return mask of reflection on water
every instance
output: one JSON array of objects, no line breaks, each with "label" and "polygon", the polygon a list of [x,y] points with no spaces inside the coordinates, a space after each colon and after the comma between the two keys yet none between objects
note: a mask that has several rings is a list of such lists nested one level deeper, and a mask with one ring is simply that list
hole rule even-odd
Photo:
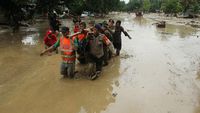
[{"label": "reflection on water", "polygon": [[37,33],[35,34],[34,34],[23,37],[22,42],[24,45],[36,45],[38,41],[39,37],[39,34]]},{"label": "reflection on water", "polygon": [[141,26],[147,26],[148,22],[147,19],[146,19],[143,17],[136,17],[132,20],[134,20],[135,24],[137,24]]},{"label": "reflection on water", "polygon": [[162,37],[168,36],[169,37],[177,36],[181,38],[186,38],[192,36],[197,35],[198,31],[198,30],[188,26],[174,25],[168,24],[167,23],[166,28],[156,28],[157,32],[161,34]]}]

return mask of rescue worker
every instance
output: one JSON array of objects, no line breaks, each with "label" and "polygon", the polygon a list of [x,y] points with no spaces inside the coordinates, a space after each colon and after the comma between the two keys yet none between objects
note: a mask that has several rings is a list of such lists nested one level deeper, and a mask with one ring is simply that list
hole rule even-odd
[{"label": "rescue worker", "polygon": [[107,22],[105,20],[102,24],[102,28],[104,33],[109,39],[112,43],[113,41],[113,39],[112,32],[109,31],[109,27]]},{"label": "rescue worker", "polygon": [[75,22],[74,25],[74,33],[76,33],[80,31],[79,22]]},{"label": "rescue worker", "polygon": [[111,31],[109,32],[113,34],[115,30],[114,21],[113,19],[109,19],[108,23],[108,27],[109,29],[107,30]]},{"label": "rescue worker", "polygon": [[94,20],[90,20],[88,24],[88,26],[87,30],[90,32],[92,32],[92,30],[95,24],[95,21]]},{"label": "rescue worker", "polygon": [[[104,61],[104,65],[103,63],[104,66],[108,65],[108,59],[111,59],[114,48],[112,43],[111,44],[110,46],[106,46],[104,43],[104,59],[103,57]],[[105,20],[102,24],[102,33],[105,34],[106,38],[107,36],[108,38],[111,42],[113,41],[113,39],[112,35],[108,29],[108,25],[106,21]],[[109,47],[111,48],[113,49],[109,49]]]},{"label": "rescue worker", "polygon": [[87,63],[87,49],[86,51],[87,47],[86,49],[87,43],[86,37],[88,32],[86,29],[86,23],[85,22],[81,22],[80,25],[80,33],[78,34],[74,37],[72,38],[77,38],[78,42],[78,51],[77,49],[78,57],[77,58],[81,64],[83,64]]},{"label": "rescue worker", "polygon": [[95,64],[96,68],[95,72],[90,75],[91,80],[93,80],[97,78],[100,74],[102,70],[102,65],[104,53],[103,50],[103,44],[107,45],[108,46],[109,46],[111,42],[109,40],[105,35],[100,33],[101,29],[101,26],[98,24],[97,24],[93,27],[93,31],[92,33],[88,33],[87,38],[89,42],[89,46],[90,50],[89,48],[90,52],[89,50],[91,60],[92,60],[94,66]]},{"label": "rescue worker", "polygon": [[48,48],[55,44],[57,42],[57,38],[56,37],[51,30],[48,30],[44,38],[45,49],[46,48]]},{"label": "rescue worker", "polygon": [[120,55],[120,51],[122,47],[121,31],[122,32],[123,32],[126,37],[127,35],[129,39],[132,39],[130,36],[124,29],[121,25],[121,21],[119,19],[116,23],[115,27],[115,31],[113,35],[113,43],[116,50],[116,55],[119,56]]},{"label": "rescue worker", "polygon": [[76,56],[75,52],[77,48],[78,44],[77,45],[77,40],[72,40],[70,36],[69,35],[69,28],[67,27],[62,27],[61,31],[62,33],[62,35],[54,45],[49,48],[45,50],[40,54],[41,56],[50,51],[50,52],[54,50],[60,46],[61,55],[62,59],[61,68],[61,75],[62,73],[63,77],[66,77],[73,78],[75,73],[75,64]]}]

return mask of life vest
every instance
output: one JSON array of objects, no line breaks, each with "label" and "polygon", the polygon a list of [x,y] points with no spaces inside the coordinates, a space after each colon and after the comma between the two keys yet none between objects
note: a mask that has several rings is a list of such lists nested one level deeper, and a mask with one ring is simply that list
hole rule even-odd
[{"label": "life vest", "polygon": [[84,45],[85,41],[84,39],[85,39],[87,34],[86,33],[88,32],[84,32],[82,33],[72,37],[73,40],[78,39],[78,46],[81,47]]},{"label": "life vest", "polygon": [[83,34],[79,34],[77,37],[79,41],[81,41],[86,37],[85,34],[81,33]]},{"label": "life vest", "polygon": [[106,45],[109,46],[107,45],[111,44],[111,42],[106,35],[103,35],[103,40],[104,40]]},{"label": "life vest", "polygon": [[60,49],[62,57],[63,62],[68,63],[73,63],[76,59],[75,50],[73,44],[72,39],[64,37],[61,37],[60,40]]}]

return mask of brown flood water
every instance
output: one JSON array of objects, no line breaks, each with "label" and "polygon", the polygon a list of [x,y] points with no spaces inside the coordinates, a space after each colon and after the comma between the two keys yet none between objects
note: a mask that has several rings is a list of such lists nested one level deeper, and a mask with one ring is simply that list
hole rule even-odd
[{"label": "brown flood water", "polygon": [[[55,54],[48,56],[40,57],[39,54],[43,49],[42,39],[48,27],[46,22],[36,24],[33,28],[21,29],[20,33],[13,34],[8,31],[0,31],[0,113],[200,113],[200,38],[196,37],[200,35],[200,31],[191,27],[170,25],[163,29],[159,29],[152,25],[153,21],[145,18],[136,18],[127,14],[112,15],[112,17],[121,19],[124,27],[133,38],[131,41],[123,35],[123,48],[120,57],[116,57],[110,60],[109,65],[103,69],[103,72],[98,80],[92,81],[88,80],[86,76],[88,67],[77,64],[79,72],[77,79],[73,80],[69,79],[62,79],[59,73],[60,60],[60,56]],[[64,21],[65,26],[72,24]]]}]

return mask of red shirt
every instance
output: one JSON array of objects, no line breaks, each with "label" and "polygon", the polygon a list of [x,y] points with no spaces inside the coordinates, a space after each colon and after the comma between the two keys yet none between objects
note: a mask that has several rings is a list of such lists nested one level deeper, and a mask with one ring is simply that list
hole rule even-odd
[{"label": "red shirt", "polygon": [[80,32],[79,31],[79,27],[80,26],[76,25],[74,27],[74,33]]},{"label": "red shirt", "polygon": [[57,42],[57,39],[55,35],[53,34],[51,34],[51,38],[47,37],[49,36],[47,34],[44,38],[44,42],[46,46],[47,45],[49,47],[53,45]]}]

